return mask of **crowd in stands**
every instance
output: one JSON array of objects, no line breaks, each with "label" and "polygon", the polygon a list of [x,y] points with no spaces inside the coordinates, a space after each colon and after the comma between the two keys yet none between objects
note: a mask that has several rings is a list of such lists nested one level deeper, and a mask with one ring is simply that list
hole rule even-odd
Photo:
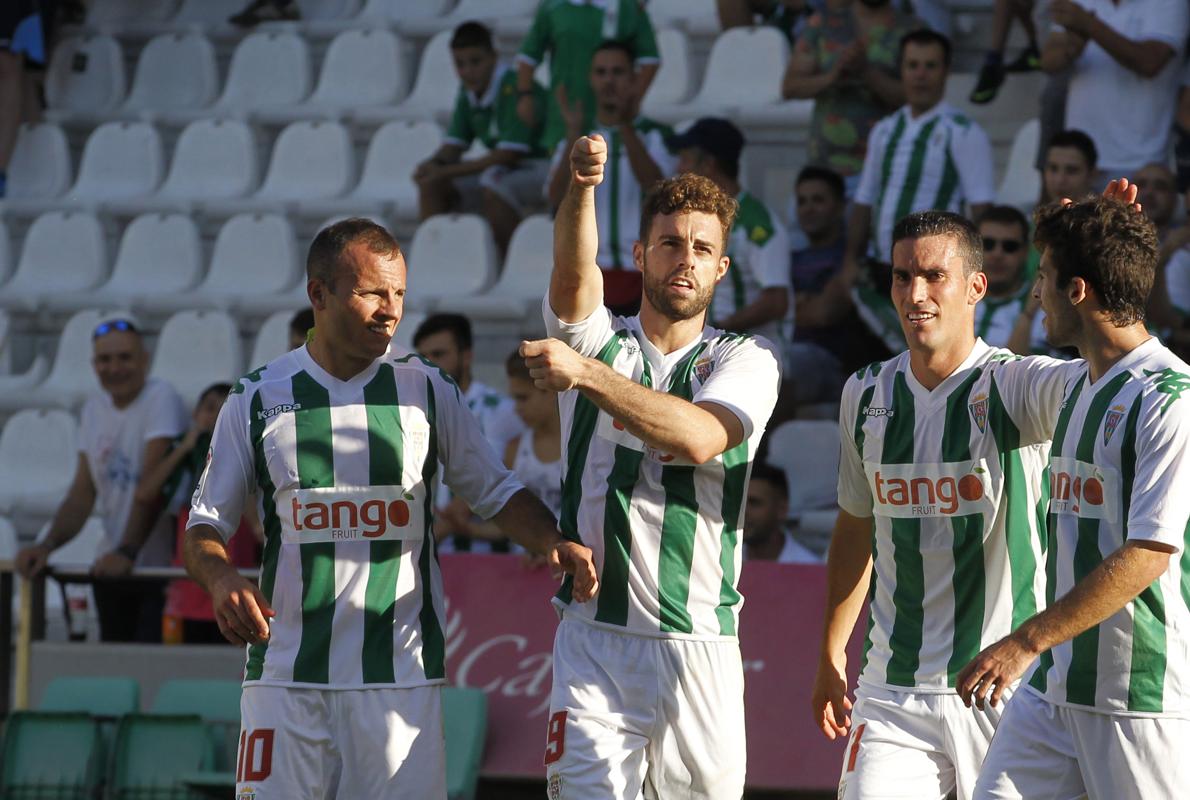
[{"label": "crowd in stands", "polygon": [[[992,143],[984,127],[945,100],[955,61],[952,8],[943,0],[716,0],[722,28],[757,25],[778,28],[792,52],[783,73],[754,78],[778,82],[784,99],[813,100],[801,166],[792,184],[792,217],[762,201],[762,187],[747,184],[748,124],[709,114],[670,128],[640,110],[663,63],[647,2],[636,0],[543,0],[513,60],[504,59],[494,27],[471,19],[454,26],[448,47],[460,84],[442,144],[412,168],[420,221],[448,213],[476,213],[485,218],[502,259],[523,219],[555,209],[566,191],[569,148],[578,137],[598,132],[608,144],[607,176],[595,196],[606,304],[618,314],[633,314],[641,295],[639,220],[643,189],[679,171],[704,175],[740,204],[728,251],[732,264],[709,309],[711,325],[772,338],[784,354],[785,380],[770,431],[796,417],[832,418],[846,375],[905,347],[889,298],[891,234],[895,221],[911,212],[938,208],[966,214],[979,225],[989,292],[977,311],[977,332],[987,343],[1023,353],[1049,352],[1031,288],[1039,257],[1031,242],[1033,208],[1099,191],[1111,177],[1126,176],[1139,187],[1139,201],[1158,229],[1164,246],[1148,322],[1185,358],[1190,350],[1190,68],[1186,55],[1190,10],[1184,0],[995,0],[991,41],[970,101],[988,105],[1014,73],[1042,70],[1049,78],[1039,109],[1042,131],[1037,154],[1040,194],[1031,204],[998,204]],[[214,384],[197,397],[182,397],[161,379],[150,378],[142,326],[132,314],[105,317],[90,337],[101,390],[82,407],[78,463],[73,482],[41,541],[20,551],[18,568],[31,575],[94,514],[102,516],[107,545],[93,570],[117,579],[95,584],[103,639],[160,640],[164,613],[167,639],[217,641],[208,601],[184,582],[163,591],[151,584],[117,580],[135,565],[177,564],[172,544],[186,523],[186,509],[227,384]],[[516,355],[506,360],[506,386],[487,386],[475,377],[473,324],[444,298],[412,334],[412,347],[454,379],[496,453],[557,513],[562,451],[556,405],[532,381]],[[0,12],[0,195],[21,123],[40,118],[38,72],[49,58],[57,11],[78,12],[73,4],[12,0]],[[756,461],[742,526],[747,557],[792,562],[818,559],[789,525],[789,485],[781,469]],[[436,528],[442,551],[509,552],[514,547],[442,486]],[[229,21],[244,28],[302,18],[297,0],[255,0]],[[250,567],[259,557],[261,523],[248,513],[237,536],[237,563]],[[1027,44],[1011,61],[1005,55],[1013,20],[1022,24]],[[312,321],[307,309],[292,321],[290,348],[302,345]]]}]

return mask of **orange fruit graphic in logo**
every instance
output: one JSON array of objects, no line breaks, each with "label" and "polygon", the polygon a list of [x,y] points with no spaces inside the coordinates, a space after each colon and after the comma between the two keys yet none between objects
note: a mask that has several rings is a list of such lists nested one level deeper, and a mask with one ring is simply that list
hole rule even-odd
[{"label": "orange fruit graphic in logo", "polygon": [[624,431],[626,429],[623,423],[618,420],[613,418],[612,422],[613,428],[620,431]]},{"label": "orange fruit graphic in logo", "polygon": [[982,483],[976,475],[972,474],[968,474],[961,479],[958,484],[958,491],[963,500],[968,501],[975,501],[981,499],[984,494],[984,489]]},{"label": "orange fruit graphic in logo", "polygon": [[1089,505],[1102,505],[1103,499],[1103,487],[1100,481],[1094,478],[1087,478],[1082,488],[1083,492],[1083,498]]},{"label": "orange fruit graphic in logo", "polygon": [[389,504],[388,511],[388,516],[391,523],[399,527],[403,527],[409,524],[410,518],[410,512],[408,504],[404,501],[398,500]]}]

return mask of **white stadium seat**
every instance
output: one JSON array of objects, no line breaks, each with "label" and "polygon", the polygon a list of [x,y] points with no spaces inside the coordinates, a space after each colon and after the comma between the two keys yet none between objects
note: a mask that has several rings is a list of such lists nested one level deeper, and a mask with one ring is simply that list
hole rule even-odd
[{"label": "white stadium seat", "polygon": [[642,110],[647,116],[653,106],[674,105],[682,104],[689,98],[694,82],[691,69],[688,38],[681,31],[670,29],[656,31],[657,44],[661,59],[661,66],[642,103]]},{"label": "white stadium seat", "polygon": [[101,320],[118,316],[123,312],[89,309],[77,313],[68,319],[59,336],[51,368],[45,380],[34,388],[16,397],[8,395],[0,396],[0,404],[7,408],[34,406],[72,408],[79,406],[87,396],[101,389],[91,363],[93,332]]},{"label": "white stadium seat", "polygon": [[[124,97],[126,82],[123,55],[119,44],[113,37],[105,35],[69,36],[62,39],[54,49],[45,80],[45,94],[50,109],[67,115],[76,113],[95,114],[109,113],[115,110]],[[48,117],[55,118],[53,112]]]},{"label": "white stadium seat", "polygon": [[553,220],[545,214],[526,217],[518,226],[511,239],[503,269],[496,284],[483,294],[449,300],[451,310],[477,318],[522,319],[535,314],[538,319],[540,306],[547,288],[553,264]]},{"label": "white stadium seat", "polygon": [[28,123],[20,126],[14,151],[8,167],[6,195],[7,200],[50,200],[61,196],[68,190],[72,179],[72,168],[68,141],[65,132],[58,125],[46,123]]},{"label": "white stadium seat", "polygon": [[408,119],[432,119],[445,124],[454,108],[459,82],[450,51],[449,42],[452,35],[452,30],[442,30],[430,39],[422,52],[413,89],[404,101],[392,109],[364,109],[353,113],[354,117],[362,121],[382,121],[393,118]]},{"label": "white stadium seat", "polygon": [[206,37],[195,33],[171,33],[160,35],[149,41],[140,55],[129,95],[123,106],[124,110],[133,112],[204,108],[211,105],[219,93],[218,72],[214,47]]},{"label": "white stadium seat", "polygon": [[143,197],[153,194],[161,182],[164,172],[164,153],[160,135],[152,125],[141,122],[109,122],[100,126],[88,137],[83,153],[76,182],[66,200],[73,201],[100,201]]},{"label": "white stadium seat", "polygon": [[1030,72],[1010,75],[998,92],[995,101],[984,105],[971,104],[969,98],[978,76],[973,73],[953,72],[948,76],[944,100],[984,128],[993,144],[1010,142],[1018,132],[1024,120],[1037,115],[1040,110],[1040,99],[1046,78],[1043,72]]},{"label": "white stadium seat", "polygon": [[64,292],[79,292],[94,287],[107,276],[108,264],[104,231],[98,219],[93,214],[75,211],[53,211],[38,217],[26,233],[15,275],[0,291],[0,305],[28,311],[35,310],[44,298],[56,296]]},{"label": "white stadium seat", "polygon": [[26,409],[13,414],[0,434],[0,512],[8,513],[15,510],[36,514],[50,514],[60,503],[73,478],[77,462],[77,424],[73,415],[63,410]]},{"label": "white stadium seat", "polygon": [[785,470],[789,493],[789,513],[791,518],[797,518],[804,512],[819,509],[833,509],[837,501],[837,483],[840,443],[837,423],[825,420],[792,420],[779,425],[770,435],[767,463]]},{"label": "white stadium seat", "polygon": [[284,310],[276,312],[267,317],[261,326],[255,338],[251,356],[248,361],[248,369],[256,369],[289,351],[289,324],[298,308],[292,310]]},{"label": "white stadium seat", "polygon": [[715,0],[650,0],[647,7],[652,23],[657,30],[663,27],[675,27],[700,36],[713,36],[721,30]]},{"label": "white stadium seat", "polygon": [[256,137],[248,124],[238,120],[204,119],[189,124],[178,139],[169,172],[157,195],[147,203],[166,207],[181,206],[197,201],[237,198],[250,194],[258,185],[259,169]]},{"label": "white stadium seat", "polygon": [[284,128],[276,140],[267,173],[260,189],[252,197],[210,205],[211,209],[231,213],[242,211],[276,210],[286,205],[308,200],[322,200],[339,197],[350,187],[355,175],[354,154],[350,134],[341,123],[326,121],[303,121],[293,123]]},{"label": "white stadium seat", "polygon": [[407,262],[408,270],[408,296],[421,308],[482,291],[492,284],[496,271],[496,248],[489,225],[483,217],[470,214],[450,214],[431,217],[419,226],[410,245]]},{"label": "white stadium seat", "polygon": [[290,31],[259,31],[248,36],[240,43],[233,54],[225,88],[213,107],[221,112],[250,113],[266,108],[292,105],[302,102],[309,93],[311,68],[309,48],[300,36]]},{"label": "white stadium seat", "polygon": [[124,230],[110,280],[89,292],[60,295],[46,299],[45,305],[52,310],[74,310],[102,304],[127,306],[140,304],[152,309],[155,298],[166,298],[189,289],[199,280],[202,269],[200,236],[196,224],[189,215],[149,213],[135,218]]},{"label": "white stadium seat", "polygon": [[731,28],[717,37],[710,53],[705,78],[691,106],[704,115],[711,109],[742,109],[772,105],[781,100],[780,85],[789,56],[789,45],[784,36],[773,27]]},{"label": "white stadium seat", "polygon": [[1040,121],[1035,118],[1027,121],[1021,126],[1014,137],[1004,176],[997,193],[997,202],[1029,210],[1037,203],[1041,193],[1042,183],[1041,174],[1035,165],[1040,141]]},{"label": "white stadium seat", "polygon": [[184,311],[171,317],[163,327],[155,348],[150,374],[171,383],[189,407],[196,402],[201,391],[216,382],[234,382],[243,372],[242,344],[237,326],[230,316],[220,310]]}]

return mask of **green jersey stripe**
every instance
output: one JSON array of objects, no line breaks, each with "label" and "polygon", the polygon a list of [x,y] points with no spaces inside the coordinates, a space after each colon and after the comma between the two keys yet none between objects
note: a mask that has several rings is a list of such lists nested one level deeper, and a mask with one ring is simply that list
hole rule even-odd
[{"label": "green jersey stripe", "polygon": [[[1072,654],[1067,683],[1067,702],[1083,705],[1094,705],[1096,688],[1098,680],[1099,626],[1095,625],[1074,638],[1071,646]],[[1076,449],[1076,459],[1093,464],[1096,437],[1109,406],[1119,390],[1131,377],[1129,373],[1122,372],[1096,393],[1087,412]],[[1078,523],[1078,537],[1074,555],[1073,582],[1076,586],[1102,562],[1103,556],[1099,546],[1099,520],[1079,518]]]},{"label": "green jersey stripe", "polygon": [[609,236],[614,245],[611,249],[612,257],[612,267],[619,268],[624,267],[621,263],[620,230],[620,215],[619,204],[616,200],[619,196],[619,174],[621,141],[619,133],[612,131],[608,158],[609,178],[609,185],[608,190],[613,201],[609,205],[610,215]]},{"label": "green jersey stripe", "polygon": [[[433,604],[433,574],[431,559],[437,560],[436,544],[433,536],[427,531],[418,559],[419,575],[422,591],[422,606],[419,618],[422,633],[423,647],[422,656],[426,679],[445,679],[445,641],[443,631]],[[428,488],[437,484],[438,448],[436,402],[433,383],[427,375],[425,412],[429,430],[426,455],[422,471],[423,484]],[[426,491],[424,513],[428,530],[432,530],[434,500],[432,491]]]},{"label": "green jersey stripe", "polygon": [[925,125],[918,134],[913,143],[913,148],[906,174],[897,203],[894,219],[899,220],[911,212],[914,206],[914,199],[919,186],[928,142],[940,118],[935,118]]},{"label": "green jersey stripe", "polygon": [[1190,522],[1188,522],[1184,535],[1183,554],[1180,562],[1181,568],[1181,593],[1188,610],[1190,610]]},{"label": "green jersey stripe", "polygon": [[[250,404],[250,440],[253,446],[256,478],[259,488],[263,506],[263,524],[265,535],[260,582],[260,589],[267,603],[272,604],[276,573],[280,552],[281,528],[275,505],[275,487],[268,469],[263,446],[263,435],[265,424],[263,414],[264,406],[259,390],[252,397]],[[267,641],[249,645],[244,680],[258,680],[262,677],[264,659],[268,646]]]},{"label": "green jersey stripe", "polygon": [[[873,218],[878,220],[880,216],[879,210],[883,208],[884,202],[884,195],[890,184],[890,180],[897,148],[906,128],[906,121],[904,113],[898,116],[897,122],[886,146],[881,168],[881,177],[879,193],[875,206],[876,212]],[[884,258],[887,254],[878,254],[878,258]]]},{"label": "green jersey stripe", "polygon": [[945,155],[945,162],[943,174],[935,200],[931,208],[940,209],[949,209],[951,198],[958,184],[959,176],[948,146]]},{"label": "green jersey stripe", "polygon": [[[869,386],[862,392],[855,421],[853,438],[858,452],[862,460],[866,435],[863,428],[863,424],[867,418],[864,411],[870,404],[876,388],[874,384]],[[872,646],[871,632],[874,625],[874,615],[869,612],[864,645],[860,668],[861,674],[866,667],[869,652]],[[876,577],[874,569],[870,577],[869,596],[869,608],[874,603],[876,587]],[[875,562],[877,555],[877,546],[875,532],[875,528],[873,524],[871,536],[872,561]],[[873,375],[879,373],[877,368]]]},{"label": "green jersey stripe", "polygon": [[629,509],[644,453],[618,444],[615,449],[613,466],[608,476],[604,524],[604,561],[600,579],[596,620],[622,626],[627,624],[629,566],[632,542],[629,524]]},{"label": "green jersey stripe", "polygon": [[[293,668],[293,681],[304,683],[328,683],[331,636],[335,605],[335,544],[331,542],[300,544],[303,592],[301,639]],[[296,440],[296,459],[299,485],[301,489],[334,487],[334,455],[329,392],[304,370],[292,378]]]},{"label": "green jersey stripe", "polygon": [[735,617],[731,609],[739,603],[741,596],[735,586],[735,553],[738,545],[740,521],[745,498],[748,473],[748,449],[746,440],[723,453],[724,481],[722,511],[723,527],[720,537],[720,565],[723,574],[720,592],[720,602],[716,610],[720,625],[720,633],[725,636],[737,635]]},{"label": "green jersey stripe", "polygon": [[[890,639],[892,654],[887,667],[887,682],[893,685],[914,686],[923,634],[924,569],[920,546],[921,532],[920,520],[897,518],[892,520],[891,533],[896,579],[893,601],[895,613]],[[895,376],[892,407],[895,414],[887,425],[881,464],[913,464],[915,416],[914,399],[902,372]]]},{"label": "green jersey stripe", "polygon": [[[393,629],[396,603],[396,587],[402,552],[402,540],[371,542],[369,546],[369,568],[365,594],[364,623],[364,640],[362,650],[362,669],[364,683],[393,683],[394,679]],[[368,435],[369,461],[369,482],[373,485],[401,485],[403,481],[403,434],[394,371],[389,363],[380,366],[375,377],[364,388]]]},{"label": "green jersey stripe", "polygon": [[[957,673],[979,652],[980,636],[983,625],[986,583],[984,568],[984,520],[982,512],[951,519],[954,568],[952,583],[954,594],[955,622],[953,627],[952,652],[947,671],[949,685],[954,686]],[[947,398],[942,444],[942,461],[947,462],[961,462],[971,459],[971,420],[969,407],[971,387],[983,376],[983,368],[976,368]]]}]

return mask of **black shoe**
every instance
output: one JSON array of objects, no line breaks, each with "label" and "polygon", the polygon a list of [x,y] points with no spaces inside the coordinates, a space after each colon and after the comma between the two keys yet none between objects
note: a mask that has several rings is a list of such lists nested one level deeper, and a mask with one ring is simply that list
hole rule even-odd
[{"label": "black shoe", "polygon": [[1016,59],[1005,66],[1005,71],[1009,73],[1014,73],[1036,71],[1040,70],[1040,54],[1036,47],[1030,45],[1021,52]]},{"label": "black shoe", "polygon": [[1001,64],[986,62],[979,73],[976,85],[969,98],[971,103],[980,105],[989,103],[995,98],[998,91],[1005,79],[1005,70]]},{"label": "black shoe", "polygon": [[265,22],[292,21],[300,19],[300,11],[295,0],[254,0],[245,10],[229,18],[231,24],[241,27],[252,27]]}]

